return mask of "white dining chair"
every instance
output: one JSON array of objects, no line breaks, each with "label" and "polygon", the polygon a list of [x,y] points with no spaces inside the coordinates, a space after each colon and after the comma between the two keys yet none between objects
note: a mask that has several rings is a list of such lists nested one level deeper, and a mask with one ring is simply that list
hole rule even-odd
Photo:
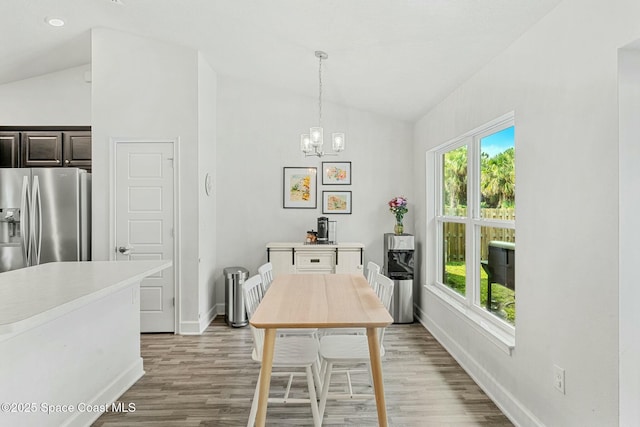
[{"label": "white dining chair", "polygon": [[[321,337],[320,344],[320,353],[322,364],[323,382],[319,410],[321,419],[323,418],[327,399],[368,399],[375,398],[374,393],[354,393],[351,375],[354,369],[334,370],[334,365],[341,365],[351,366],[365,364],[369,375],[369,387],[371,383],[370,358],[368,344],[368,339],[366,335],[329,335]],[[389,310],[393,292],[394,282],[390,279],[379,273],[375,276],[374,282],[376,293],[384,307]],[[345,373],[347,380],[347,393],[330,393],[332,373]],[[379,328],[378,333],[380,357],[384,356],[385,352],[383,342],[385,328]]]},{"label": "white dining chair", "polygon": [[[317,370],[318,348],[318,340],[309,335],[297,335],[295,336],[277,336],[274,352],[272,366],[279,371],[273,372],[271,376],[288,376],[289,378],[284,397],[280,398],[268,397],[268,403],[310,403],[314,426],[321,426],[321,421],[317,402],[316,385],[313,378],[319,379],[319,374]],[[263,293],[260,275],[255,275],[246,280],[243,285],[243,296],[248,317],[252,317],[259,304]],[[294,375],[303,368],[306,375],[309,399],[289,398],[290,391]],[[262,359],[262,351],[264,344],[264,329],[254,327],[250,325],[254,344],[252,352],[252,360],[261,363]],[[252,427],[256,420],[261,371],[256,385],[248,422],[248,427]],[[285,372],[278,369],[286,369]]]},{"label": "white dining chair", "polygon": [[367,264],[367,280],[369,284],[373,287],[375,283],[375,279],[377,274],[381,273],[381,267],[377,264],[371,261],[370,260]]},{"label": "white dining chair", "polygon": [[265,293],[271,284],[273,280],[273,266],[271,262],[267,262],[258,268],[258,274],[260,275],[262,282],[262,286]]},{"label": "white dining chair", "polygon": [[243,284],[242,289],[244,302],[247,315],[247,318],[250,319],[253,315],[264,295],[264,292],[262,287],[262,283],[259,275],[255,275],[246,280]]},{"label": "white dining chair", "polygon": [[[272,263],[268,262],[258,267],[258,273],[261,277],[263,294],[267,292],[274,278],[273,273],[273,267]],[[311,335],[317,339],[317,328],[288,328],[286,329],[278,329],[278,335]]]}]

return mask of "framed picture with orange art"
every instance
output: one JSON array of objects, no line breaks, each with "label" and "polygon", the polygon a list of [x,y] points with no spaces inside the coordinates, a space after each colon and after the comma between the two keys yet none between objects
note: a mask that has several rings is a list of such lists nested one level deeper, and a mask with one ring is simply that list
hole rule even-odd
[{"label": "framed picture with orange art", "polygon": [[349,185],[352,183],[351,162],[322,162],[322,185]]},{"label": "framed picture with orange art", "polygon": [[283,167],[283,208],[313,209],[317,208],[317,167]]},{"label": "framed picture with orange art", "polygon": [[323,209],[322,207],[323,214],[352,214],[352,191],[323,191]]}]

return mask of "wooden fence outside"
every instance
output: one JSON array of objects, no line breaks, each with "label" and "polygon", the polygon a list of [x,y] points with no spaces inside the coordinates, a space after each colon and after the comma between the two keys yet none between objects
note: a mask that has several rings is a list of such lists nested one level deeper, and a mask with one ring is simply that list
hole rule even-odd
[{"label": "wooden fence outside", "polygon": [[[458,223],[444,223],[445,262],[465,261],[465,256],[466,245],[465,238],[465,225]],[[515,230],[490,227],[481,227],[481,259],[485,261],[488,257],[488,243],[491,241],[502,241],[515,243]],[[515,220],[515,209],[511,208],[507,209],[481,209],[482,218],[505,220]],[[466,216],[466,208],[458,208],[457,216]]]}]

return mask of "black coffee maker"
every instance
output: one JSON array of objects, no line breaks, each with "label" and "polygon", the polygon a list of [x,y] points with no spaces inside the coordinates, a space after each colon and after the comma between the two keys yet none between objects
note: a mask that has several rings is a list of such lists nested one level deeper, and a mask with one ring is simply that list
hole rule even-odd
[{"label": "black coffee maker", "polygon": [[326,217],[319,217],[317,220],[317,244],[325,244],[329,243],[329,219]]}]

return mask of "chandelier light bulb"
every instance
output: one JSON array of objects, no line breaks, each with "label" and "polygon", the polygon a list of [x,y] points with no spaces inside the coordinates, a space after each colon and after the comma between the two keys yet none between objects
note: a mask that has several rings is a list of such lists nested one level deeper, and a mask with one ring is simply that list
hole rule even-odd
[{"label": "chandelier light bulb", "polygon": [[312,149],[310,135],[308,134],[305,134],[301,135],[301,150],[305,153],[310,153]]},{"label": "chandelier light bulb", "polygon": [[310,134],[311,144],[314,146],[321,146],[323,143],[323,129],[320,127],[313,127],[311,128],[310,129]]},{"label": "chandelier light bulb", "polygon": [[332,136],[332,149],[337,152],[343,151],[345,147],[345,137],[344,133],[333,133]]}]

